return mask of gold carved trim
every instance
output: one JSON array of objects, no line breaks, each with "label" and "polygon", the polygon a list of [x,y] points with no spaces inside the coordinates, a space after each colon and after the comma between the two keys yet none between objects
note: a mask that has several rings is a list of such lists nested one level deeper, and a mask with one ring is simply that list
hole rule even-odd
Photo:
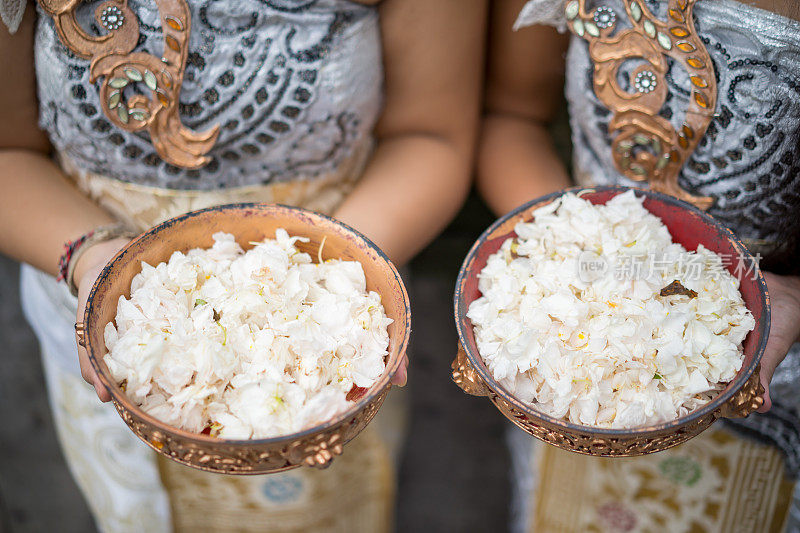
[{"label": "gold carved trim", "polygon": [[388,387],[373,398],[365,407],[341,423],[323,432],[309,434],[293,439],[271,439],[256,441],[229,441],[223,440],[203,441],[174,432],[163,431],[140,417],[138,413],[121,404],[115,397],[112,402],[123,420],[138,437],[159,453],[185,465],[211,472],[231,474],[262,474],[278,472],[302,466],[326,468],[336,456],[341,455],[344,445],[357,436],[376,415],[388,391]]},{"label": "gold carved trim", "polygon": [[477,373],[470,362],[462,345],[459,342],[457,357],[451,364],[453,381],[463,390],[467,393],[474,396],[488,396],[490,392],[481,378]]},{"label": "gold carved trim", "polygon": [[728,418],[744,418],[756,411],[763,405],[765,390],[760,380],[760,364],[744,385],[721,407],[720,416]]},{"label": "gold carved trim", "polygon": [[[606,6],[599,6],[590,12],[586,10],[586,0],[571,0],[566,4],[565,13],[571,31],[588,42],[590,56],[594,64],[594,90],[598,98],[613,113],[608,132],[613,136],[612,153],[616,167],[624,176],[637,181],[648,181],[652,189],[685,200],[704,210],[712,206],[713,198],[692,195],[678,185],[679,172],[704,135],[713,117],[717,98],[717,87],[713,63],[695,28],[692,11],[696,0],[669,0],[667,20],[657,19],[640,0],[624,0],[625,10],[632,27],[615,33],[618,14]],[[668,56],[686,70],[689,76],[691,92],[683,123],[677,131],[668,120],[658,114],[666,101]],[[618,77],[620,67],[628,60],[643,60],[630,74],[630,91],[619,86]]]},{"label": "gold carved trim", "polygon": [[514,405],[499,392],[499,385],[493,381],[484,381],[475,370],[460,342],[458,354],[452,364],[453,379],[459,387],[469,394],[479,396],[486,396],[506,418],[527,433],[547,443],[568,451],[589,455],[609,457],[637,456],[662,451],[682,443],[701,433],[720,418],[739,418],[748,416],[762,405],[764,389],[759,380],[759,368],[757,367],[746,383],[725,402],[712,411],[677,425],[666,427],[662,425],[638,429],[627,432],[605,431],[560,421],[555,423],[538,414],[532,406]]},{"label": "gold carved trim", "polygon": [[86,330],[84,322],[77,322],[74,324],[75,334],[76,332],[77,343],[82,347],[86,348]]},{"label": "gold carved trim", "polygon": [[[154,55],[133,51],[139,40],[139,21],[125,0],[110,0],[102,3],[95,9],[95,20],[109,32],[101,36],[90,36],[77,23],[75,12],[82,0],[39,0],[41,7],[54,21],[56,29],[63,44],[78,56],[90,60],[90,82],[104,77],[99,93],[101,106],[108,119],[118,127],[130,132],[147,130],[156,151],[163,160],[175,166],[186,168],[199,168],[210,162],[207,154],[216,142],[219,132],[218,125],[203,132],[195,132],[181,124],[178,103],[187,57],[191,22],[190,12],[186,0],[156,0],[160,16],[164,38],[163,56],[159,58]],[[125,90],[135,85],[146,93],[125,96]]]}]

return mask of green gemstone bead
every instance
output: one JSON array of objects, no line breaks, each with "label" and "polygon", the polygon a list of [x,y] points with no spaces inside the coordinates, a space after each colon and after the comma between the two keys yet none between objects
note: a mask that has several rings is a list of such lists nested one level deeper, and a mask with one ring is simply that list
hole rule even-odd
[{"label": "green gemstone bead", "polygon": [[661,153],[662,149],[661,141],[657,138],[653,138],[652,143],[653,148],[656,153],[659,154]]},{"label": "green gemstone bead", "polygon": [[144,81],[148,88],[155,91],[157,87],[157,81],[155,76],[150,70],[145,70],[144,75]]},{"label": "green gemstone bead", "polygon": [[127,78],[124,78],[120,77],[118,78],[114,78],[109,81],[109,86],[113,88],[118,89],[123,88],[127,86],[129,82]]},{"label": "green gemstone bead", "polygon": [[665,34],[660,31],[657,35],[657,40],[661,47],[667,50],[671,50],[672,46],[671,39]]},{"label": "green gemstone bead", "polygon": [[579,8],[579,3],[575,0],[567,4],[565,11],[566,19],[570,20],[574,19],[578,14]]},{"label": "green gemstone bead", "polygon": [[142,75],[137,69],[130,67],[124,69],[124,72],[128,78],[134,81],[139,82],[137,81],[142,81]]},{"label": "green gemstone bead", "polygon": [[121,99],[121,93],[118,89],[110,94],[108,101],[108,105],[110,109],[114,109],[120,103]]},{"label": "green gemstone bead", "polygon": [[150,114],[143,110],[139,109],[134,109],[129,112],[130,117],[134,118],[135,120],[142,121],[146,121]]},{"label": "green gemstone bead", "polygon": [[641,7],[637,1],[633,1],[630,5],[631,14],[635,22],[639,22],[641,19],[643,13]]}]

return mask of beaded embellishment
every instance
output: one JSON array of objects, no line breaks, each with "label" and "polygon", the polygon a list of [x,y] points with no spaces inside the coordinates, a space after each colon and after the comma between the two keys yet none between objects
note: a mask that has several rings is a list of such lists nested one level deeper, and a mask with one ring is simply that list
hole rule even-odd
[{"label": "beaded embellishment", "polygon": [[[185,0],[156,0],[161,19],[164,37],[163,57],[133,51],[139,39],[139,22],[125,0],[110,0],[99,5],[95,12],[95,20],[110,33],[97,37],[89,35],[77,23],[75,12],[81,0],[38,0],[44,11],[52,17],[61,41],[76,55],[90,60],[91,82],[104,77],[99,93],[102,108],[109,120],[117,126],[128,131],[148,130],[154,147],[161,158],[172,165],[185,168],[200,168],[210,161],[207,154],[216,142],[219,132],[218,125],[200,133],[187,128],[181,122],[178,103],[187,58],[190,26],[190,13]],[[145,94],[138,94],[133,91],[134,86]]]},{"label": "beaded embellishment", "polygon": [[[628,178],[638,181],[648,181],[651,188],[685,200],[704,210],[712,206],[713,198],[692,195],[678,185],[678,174],[701,140],[713,118],[717,96],[717,89],[714,68],[708,53],[694,26],[692,10],[696,0],[669,0],[667,21],[657,19],[640,0],[624,0],[625,9],[632,27],[615,33],[617,14],[605,5],[587,12],[584,0],[571,0],[566,4],[565,13],[569,27],[574,33],[588,42],[590,56],[594,64],[593,86],[597,97],[613,114],[608,131],[614,137],[612,143],[613,159],[618,170]],[[691,84],[691,96],[683,124],[677,129],[665,118],[658,115],[667,97],[667,83],[668,57],[687,70]],[[618,72],[623,63],[631,59],[644,61],[630,73],[630,91],[622,88],[618,81]]]}]

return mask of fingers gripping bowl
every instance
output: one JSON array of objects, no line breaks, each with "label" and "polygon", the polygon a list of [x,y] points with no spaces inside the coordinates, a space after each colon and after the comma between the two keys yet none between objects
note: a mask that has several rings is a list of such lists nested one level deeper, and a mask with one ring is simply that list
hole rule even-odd
[{"label": "fingers gripping bowl", "polygon": [[[390,381],[400,365],[407,346],[410,329],[410,308],[406,290],[396,269],[378,248],[358,232],[324,215],[292,207],[262,204],[234,204],[196,211],[168,220],[138,237],[117,254],[101,273],[90,292],[83,323],[78,325],[79,340],[86,348],[92,365],[111,396],[114,406],[133,432],[159,453],[186,465],[209,471],[233,474],[257,474],[281,471],[302,465],[324,467],[368,424],[378,411],[391,385]],[[112,376],[104,360],[106,350],[103,333],[105,325],[114,320],[120,296],[130,297],[131,281],[141,270],[141,261],[153,265],[167,261],[175,250],[185,252],[194,248],[210,248],[214,242],[212,235],[219,232],[231,233],[242,248],[247,249],[254,243],[273,237],[277,228],[284,228],[290,235],[306,237],[308,241],[295,243],[298,250],[316,258],[324,240],[323,257],[357,261],[363,266],[367,290],[378,292],[387,317],[394,321],[388,326],[389,344],[385,370],[374,384],[346,410],[315,426],[292,434],[271,438],[240,440],[227,439],[186,431],[169,425],[148,414],[129,398]]]},{"label": "fingers gripping bowl", "polygon": [[[497,381],[479,353],[473,324],[467,315],[470,305],[481,297],[478,279],[488,260],[509,238],[518,238],[515,228],[519,222],[529,222],[533,219],[532,211],[552,203],[568,193],[575,194],[595,205],[604,203],[631,189],[623,187],[600,187],[592,189],[570,189],[535,200],[502,217],[484,233],[469,252],[460,271],[455,294],[456,323],[459,336],[459,353],[453,364],[453,378],[460,387],[470,394],[488,397],[504,415],[525,431],[547,442],[568,450],[586,454],[605,456],[628,456],[656,452],[678,444],[698,434],[720,417],[745,416],[760,406],[763,391],[758,380],[758,367],[766,342],[769,329],[769,301],[764,280],[753,258],[735,236],[710,216],[683,202],[668,196],[650,191],[636,190],[637,196],[643,197],[643,207],[662,221],[674,241],[690,251],[702,246],[723,257],[737,258],[723,263],[728,272],[739,281],[739,290],[745,306],[755,321],[755,328],[747,334],[743,344],[743,361],[734,378],[711,400],[673,420],[636,426],[629,429],[614,429],[574,423],[548,415],[534,407],[535,403],[522,401]],[[652,379],[662,379],[656,372]]]}]

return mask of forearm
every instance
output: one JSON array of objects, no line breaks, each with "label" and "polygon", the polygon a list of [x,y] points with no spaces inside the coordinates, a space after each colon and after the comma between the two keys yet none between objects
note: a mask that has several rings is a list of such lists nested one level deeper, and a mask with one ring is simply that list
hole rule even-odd
[{"label": "forearm", "polygon": [[566,169],[558,156],[546,127],[541,123],[509,115],[495,114],[488,114],[484,119],[478,159],[477,178],[477,186],[482,196],[494,212],[499,215],[504,214],[525,202],[538,197],[567,187],[570,183]]},{"label": "forearm", "polygon": [[112,221],[110,216],[84,196],[67,181],[57,166],[44,154],[27,150],[0,150],[0,215],[0,227],[4,228],[0,240],[0,252],[27,263],[51,274],[56,274],[58,259],[63,252],[63,244],[96,227],[107,224]]},{"label": "forearm", "polygon": [[444,138],[425,135],[409,135],[388,138],[380,142],[360,182],[335,213],[335,217],[359,230],[384,250],[397,265],[408,261],[437,235],[453,217],[462,204],[469,188],[469,157]]}]

